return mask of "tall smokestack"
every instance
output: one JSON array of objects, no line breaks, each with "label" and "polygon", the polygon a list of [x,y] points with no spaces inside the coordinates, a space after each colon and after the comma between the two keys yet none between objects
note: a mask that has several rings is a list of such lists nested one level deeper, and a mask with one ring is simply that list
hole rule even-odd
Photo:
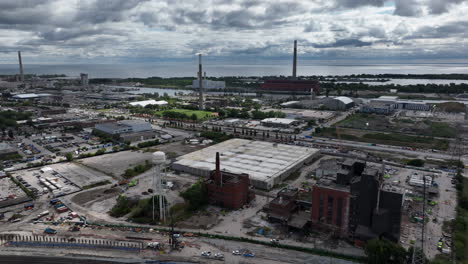
[{"label": "tall smokestack", "polygon": [[220,157],[219,152],[216,152],[216,161],[215,176],[215,180],[216,184],[221,185],[222,185],[222,178],[220,168]]},{"label": "tall smokestack", "polygon": [[199,82],[199,108],[200,110],[204,110],[203,89],[203,81],[202,61],[202,56],[203,55],[199,54],[199,70],[198,74]]},{"label": "tall smokestack", "polygon": [[294,45],[293,62],[293,67],[292,78],[295,79],[297,78],[296,74],[297,62],[297,40],[294,40]]},{"label": "tall smokestack", "polygon": [[24,77],[23,66],[22,62],[21,51],[18,51],[19,66],[20,74],[20,78],[21,82],[24,82]]}]

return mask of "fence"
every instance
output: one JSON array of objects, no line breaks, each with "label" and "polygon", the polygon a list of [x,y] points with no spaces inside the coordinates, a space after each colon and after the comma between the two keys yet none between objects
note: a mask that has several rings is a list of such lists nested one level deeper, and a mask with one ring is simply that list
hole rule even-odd
[{"label": "fence", "polygon": [[46,247],[69,248],[81,248],[107,250],[139,251],[144,248],[144,242],[126,241],[113,241],[100,239],[84,238],[70,238],[41,235],[26,236],[10,234],[2,234],[0,237],[0,244],[4,244],[7,246],[30,247]]}]

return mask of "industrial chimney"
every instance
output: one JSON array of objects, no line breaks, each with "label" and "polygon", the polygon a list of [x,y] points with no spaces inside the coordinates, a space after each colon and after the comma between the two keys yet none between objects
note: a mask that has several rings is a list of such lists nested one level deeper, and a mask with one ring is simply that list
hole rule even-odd
[{"label": "industrial chimney", "polygon": [[219,152],[216,152],[216,160],[215,177],[215,183],[222,186],[222,177],[220,167],[220,157]]},{"label": "industrial chimney", "polygon": [[24,82],[24,77],[23,66],[22,62],[21,51],[18,51],[19,66],[20,74],[20,78],[21,82]]},{"label": "industrial chimney", "polygon": [[294,40],[294,45],[293,62],[293,67],[292,78],[295,79],[297,78],[296,74],[297,62],[297,40]]},{"label": "industrial chimney", "polygon": [[203,93],[203,89],[202,85],[203,81],[202,62],[202,56],[203,55],[199,54],[199,70],[198,74],[199,84],[199,110],[204,110],[204,104]]}]

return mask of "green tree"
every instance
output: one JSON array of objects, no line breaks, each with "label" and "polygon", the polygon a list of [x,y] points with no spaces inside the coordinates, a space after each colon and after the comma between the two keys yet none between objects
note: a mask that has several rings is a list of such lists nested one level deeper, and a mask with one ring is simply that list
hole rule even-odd
[{"label": "green tree", "polygon": [[190,118],[191,120],[196,121],[197,121],[198,118],[196,114],[194,113],[193,113]]},{"label": "green tree", "polygon": [[426,161],[419,159],[411,159],[413,160],[409,160],[407,163],[407,165],[418,167],[423,167],[425,162]]},{"label": "green tree", "polygon": [[72,161],[73,159],[73,154],[71,152],[67,152],[65,156],[67,161]]},{"label": "green tree", "polygon": [[190,188],[180,194],[182,198],[189,203],[189,209],[193,211],[199,209],[207,204],[208,202],[206,190],[202,183],[200,182],[196,182],[198,183],[193,184]]},{"label": "green tree", "polygon": [[368,257],[368,264],[380,264],[384,263],[393,264],[405,263],[407,253],[405,249],[399,245],[385,239],[373,239],[368,241],[365,247],[365,252]]}]

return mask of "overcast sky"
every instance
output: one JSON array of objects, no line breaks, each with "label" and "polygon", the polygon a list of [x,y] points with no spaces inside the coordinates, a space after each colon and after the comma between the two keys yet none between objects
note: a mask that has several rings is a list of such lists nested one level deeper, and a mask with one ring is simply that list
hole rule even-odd
[{"label": "overcast sky", "polygon": [[242,61],[257,58],[266,60],[271,59],[291,58],[293,39],[298,39],[300,58],[328,60],[343,59],[357,60],[368,59],[459,59],[468,58],[468,0],[396,0],[392,1],[378,0],[0,0],[0,63],[16,63],[16,51],[21,50],[26,61],[34,63],[111,62],[137,62],[193,58],[196,53],[200,52],[213,59]]}]

